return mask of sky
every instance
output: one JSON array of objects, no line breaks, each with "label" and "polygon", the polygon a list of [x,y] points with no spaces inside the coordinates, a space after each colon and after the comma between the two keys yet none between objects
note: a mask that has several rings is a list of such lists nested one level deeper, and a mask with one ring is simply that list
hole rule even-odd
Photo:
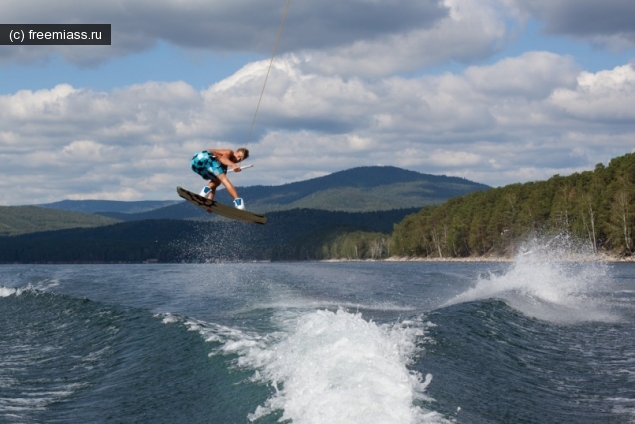
[{"label": "sky", "polygon": [[198,191],[205,182],[190,170],[190,158],[201,149],[248,147],[253,167],[229,176],[236,187],[285,184],[360,166],[388,165],[430,174],[456,176],[493,186],[547,179],[556,174],[565,175],[593,169],[595,165],[635,151],[635,11],[633,0],[291,0],[279,44],[251,135],[250,130],[287,0],[114,0],[106,3],[77,0],[3,0],[0,4],[0,24],[111,23],[111,46],[0,46],[0,205],[40,204],[66,199],[151,200],[176,199],[176,185]]}]

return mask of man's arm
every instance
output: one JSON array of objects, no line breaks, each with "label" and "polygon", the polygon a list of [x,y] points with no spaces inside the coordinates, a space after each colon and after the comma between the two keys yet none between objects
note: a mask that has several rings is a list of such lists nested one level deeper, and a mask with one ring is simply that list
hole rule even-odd
[{"label": "man's arm", "polygon": [[240,172],[240,167],[231,161],[230,157],[233,156],[233,151],[229,149],[209,149],[208,151],[213,155],[224,165],[231,167],[236,172]]}]

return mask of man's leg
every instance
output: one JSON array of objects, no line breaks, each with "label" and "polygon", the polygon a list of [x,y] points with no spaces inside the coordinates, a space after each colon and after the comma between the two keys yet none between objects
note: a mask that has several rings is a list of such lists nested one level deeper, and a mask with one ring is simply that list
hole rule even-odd
[{"label": "man's leg", "polygon": [[217,180],[219,180],[225,187],[227,191],[232,197],[234,199],[238,198],[239,197],[236,190],[231,182],[224,173],[220,175],[218,175]]},{"label": "man's leg", "polygon": [[220,184],[220,182],[218,178],[215,177],[209,180],[208,186],[211,190],[208,192],[206,197],[211,200],[213,200],[216,190],[216,189]]}]

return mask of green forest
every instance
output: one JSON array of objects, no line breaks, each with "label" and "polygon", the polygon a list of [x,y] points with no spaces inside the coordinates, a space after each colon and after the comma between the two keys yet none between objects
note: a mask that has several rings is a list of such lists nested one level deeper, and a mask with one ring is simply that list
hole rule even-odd
[{"label": "green forest", "polygon": [[273,250],[269,259],[274,260],[318,260],[341,259],[357,260],[366,259],[383,259],[391,256],[391,234],[374,231],[362,231],[353,227],[333,226],[313,232],[307,235],[297,238],[286,244],[279,246]]},{"label": "green forest", "polygon": [[[124,222],[92,228],[78,228],[39,232],[5,237],[0,237],[0,263],[106,263],[155,261],[162,262],[196,262],[219,261],[330,259],[332,255],[360,259],[367,257],[384,257],[373,244],[373,238],[378,236],[388,241],[391,228],[406,216],[415,212],[416,208],[360,213],[322,211],[311,209],[300,209],[270,213],[268,225],[261,226],[235,221],[147,220]],[[328,243],[326,251],[322,249],[322,243]]]},{"label": "green forest", "polygon": [[49,209],[45,209],[34,206],[0,206],[0,236],[10,236],[41,231],[50,231],[71,228],[85,228],[109,225],[119,222],[118,220],[98,215],[86,214],[77,212]]},{"label": "green forest", "polygon": [[546,181],[515,184],[454,198],[439,206],[425,207],[417,213],[409,216],[395,226],[392,238],[392,253],[401,256],[438,257],[509,256],[515,254],[520,243],[531,234],[569,234],[586,242],[594,252],[602,251],[614,255],[630,256],[634,250],[633,230],[635,226],[635,153],[611,159],[608,167],[598,163],[593,171],[583,172],[564,177],[557,174]]}]

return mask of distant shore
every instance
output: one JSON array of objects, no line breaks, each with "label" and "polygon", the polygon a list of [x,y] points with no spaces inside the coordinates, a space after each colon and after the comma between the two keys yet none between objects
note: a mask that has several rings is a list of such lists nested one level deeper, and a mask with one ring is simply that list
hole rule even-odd
[{"label": "distant shore", "polygon": [[400,257],[393,256],[384,260],[390,262],[513,262],[515,258],[501,257],[433,257]]},{"label": "distant shore", "polygon": [[[403,257],[394,256],[384,259],[325,259],[318,262],[512,262],[516,261],[516,257],[501,257],[497,256],[477,257],[462,257],[458,258],[452,257]],[[621,257],[602,254],[580,257],[579,261],[596,261],[616,263],[626,263],[635,262],[635,256],[625,257]],[[570,259],[575,260],[572,256]]]},{"label": "distant shore", "polygon": [[[480,257],[463,257],[459,258],[449,257],[398,257],[394,256],[383,260],[389,262],[514,262],[517,257],[500,257],[496,256]],[[581,260],[593,261],[612,262],[620,263],[621,262],[635,262],[635,256],[624,257],[602,254],[596,254],[598,255],[580,257]]]},{"label": "distant shore", "polygon": [[383,259],[330,259],[318,260],[318,262],[513,262],[514,258],[494,257],[471,257],[455,258],[449,257],[445,258],[433,257],[391,257]]}]

